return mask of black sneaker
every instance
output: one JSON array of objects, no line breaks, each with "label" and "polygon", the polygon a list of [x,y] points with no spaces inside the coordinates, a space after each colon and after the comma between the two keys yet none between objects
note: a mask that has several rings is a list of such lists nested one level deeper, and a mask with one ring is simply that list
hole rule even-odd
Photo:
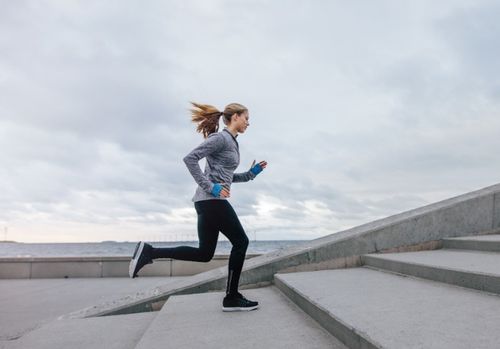
[{"label": "black sneaker", "polygon": [[238,292],[236,295],[227,295],[223,300],[223,308],[222,308],[224,312],[245,311],[253,310],[258,308],[258,302],[247,300],[243,295]]},{"label": "black sneaker", "polygon": [[129,274],[130,278],[135,278],[138,272],[144,265],[153,263],[151,256],[152,246],[148,244],[141,241],[137,244],[132,258],[129,265]]}]

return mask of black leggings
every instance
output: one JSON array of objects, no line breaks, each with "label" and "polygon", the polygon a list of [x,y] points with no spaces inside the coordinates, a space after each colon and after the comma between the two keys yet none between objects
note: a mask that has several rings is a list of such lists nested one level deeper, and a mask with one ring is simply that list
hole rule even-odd
[{"label": "black leggings", "polygon": [[171,258],[179,260],[195,261],[200,262],[207,262],[211,260],[214,254],[217,243],[219,231],[227,237],[232,245],[228,267],[228,278],[226,290],[226,294],[235,294],[238,290],[238,284],[246,253],[249,241],[241,224],[231,204],[226,200],[206,200],[193,203],[195,207],[198,217],[198,226],[199,248],[186,246],[182,246],[171,248],[154,248],[152,252],[152,258]]}]

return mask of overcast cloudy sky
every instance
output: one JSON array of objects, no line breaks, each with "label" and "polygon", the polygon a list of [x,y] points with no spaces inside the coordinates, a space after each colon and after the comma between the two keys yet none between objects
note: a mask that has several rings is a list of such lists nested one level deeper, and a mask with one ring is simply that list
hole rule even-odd
[{"label": "overcast cloudy sky", "polygon": [[252,182],[234,184],[230,199],[251,239],[311,239],[500,182],[500,6],[498,1],[287,1],[183,1],[0,1],[0,237],[24,242],[69,241],[196,239],[196,214],[191,201],[196,185],[181,159],[203,140],[189,119],[189,100],[222,107],[236,101],[250,108],[250,128],[240,137],[241,164],[237,172],[247,171],[253,160],[268,160],[268,168]]}]

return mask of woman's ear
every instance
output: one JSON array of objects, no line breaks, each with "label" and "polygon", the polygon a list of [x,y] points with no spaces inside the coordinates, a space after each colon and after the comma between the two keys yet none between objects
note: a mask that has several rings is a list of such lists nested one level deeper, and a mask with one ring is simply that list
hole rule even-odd
[{"label": "woman's ear", "polygon": [[236,120],[239,115],[237,114],[239,113],[234,113],[231,117],[231,122],[237,121]]}]

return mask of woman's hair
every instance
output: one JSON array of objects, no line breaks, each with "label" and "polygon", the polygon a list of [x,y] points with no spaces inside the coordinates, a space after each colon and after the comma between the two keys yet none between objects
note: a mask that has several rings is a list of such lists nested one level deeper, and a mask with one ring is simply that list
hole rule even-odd
[{"label": "woman's hair", "polygon": [[219,120],[221,115],[224,116],[223,120],[226,125],[230,124],[232,115],[236,113],[240,115],[248,109],[241,104],[235,103],[228,104],[225,108],[223,112],[220,111],[212,105],[195,103],[196,102],[191,102],[193,108],[190,109],[192,121],[197,124],[197,132],[203,133],[204,138],[207,138],[211,134],[217,132],[219,128]]}]

